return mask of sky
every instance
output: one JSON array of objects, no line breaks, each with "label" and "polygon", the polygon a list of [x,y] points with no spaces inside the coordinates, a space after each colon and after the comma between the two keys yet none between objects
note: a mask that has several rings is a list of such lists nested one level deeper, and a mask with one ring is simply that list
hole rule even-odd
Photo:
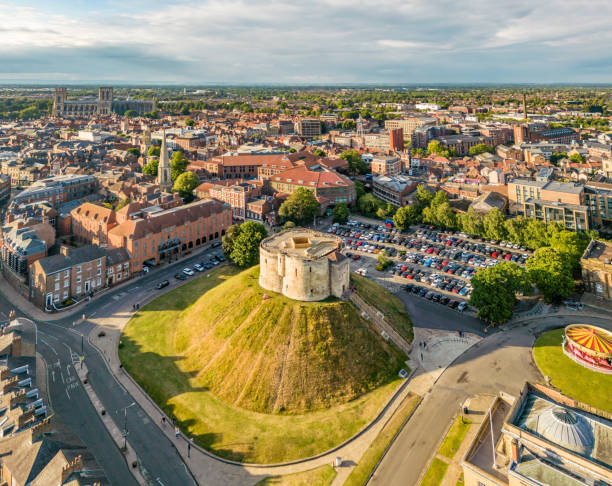
[{"label": "sky", "polygon": [[0,83],[31,82],[62,84],[104,81],[119,84],[336,84],[379,83],[383,84],[454,83],[612,83],[612,0],[535,0],[309,0],[202,0],[180,1],[144,0],[0,0]]}]

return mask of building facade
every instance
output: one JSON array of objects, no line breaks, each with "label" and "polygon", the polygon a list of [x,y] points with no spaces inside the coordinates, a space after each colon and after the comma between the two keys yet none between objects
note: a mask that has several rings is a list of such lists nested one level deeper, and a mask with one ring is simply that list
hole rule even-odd
[{"label": "building facade", "polygon": [[400,174],[402,167],[402,163],[400,158],[396,156],[376,156],[372,158],[371,167],[371,171],[373,176],[382,175],[392,176],[396,176]]},{"label": "building facade", "polygon": [[349,287],[350,268],[348,259],[341,252],[344,245],[340,238],[312,230],[301,228],[287,230],[264,239],[260,245],[260,274],[259,283],[265,289],[282,294],[292,299],[304,301],[319,301],[331,296],[342,297]]},{"label": "building facade", "polygon": [[582,275],[585,287],[587,291],[607,300],[612,300],[612,245],[603,241],[591,240],[584,253],[581,259]]},{"label": "building facade", "polygon": [[66,87],[57,87],[55,90],[52,114],[55,117],[84,118],[101,115],[108,115],[115,113],[122,115],[129,110],[133,110],[139,115],[155,110],[155,102],[144,100],[114,100],[113,87],[102,87],[98,88],[98,95],[97,99],[89,99],[67,100],[68,93]]}]

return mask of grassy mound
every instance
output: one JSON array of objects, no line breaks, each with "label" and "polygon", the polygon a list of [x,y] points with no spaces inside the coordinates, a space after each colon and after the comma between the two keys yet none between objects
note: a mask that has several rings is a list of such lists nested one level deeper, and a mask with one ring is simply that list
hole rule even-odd
[{"label": "grassy mound", "polygon": [[544,376],[550,376],[552,384],[560,390],[563,394],[602,410],[612,413],[612,402],[609,397],[609,390],[612,390],[612,375],[595,372],[580,365],[569,358],[563,352],[561,344],[564,329],[557,329],[543,334],[537,339],[534,349],[534,357],[537,365]]},{"label": "grassy mound", "polygon": [[258,267],[241,272],[224,266],[160,297],[141,309],[125,328],[119,352],[124,367],[165,411],[176,417],[181,427],[201,445],[224,457],[251,462],[279,462],[322,452],[354,434],[375,416],[398,384],[396,374],[405,356],[362,319],[352,304],[336,300],[314,303],[297,302],[267,291],[269,299],[263,300],[264,291],[258,285]]}]

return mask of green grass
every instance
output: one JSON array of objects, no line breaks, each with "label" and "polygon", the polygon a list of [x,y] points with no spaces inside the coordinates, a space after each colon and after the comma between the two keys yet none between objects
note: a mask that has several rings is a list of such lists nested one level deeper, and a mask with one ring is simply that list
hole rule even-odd
[{"label": "green grass", "polygon": [[445,475],[448,468],[449,464],[445,462],[438,458],[434,458],[421,482],[421,486],[439,486],[441,483]]},{"label": "green grass", "polygon": [[446,436],[438,452],[440,454],[450,459],[454,457],[462,442],[470,426],[471,422],[468,420],[464,420],[462,416],[458,415]]},{"label": "green grass", "polygon": [[330,465],[324,465],[313,469],[302,472],[281,476],[271,476],[257,483],[256,486],[329,486],[337,475],[336,470]]},{"label": "green grass", "polygon": [[461,473],[459,479],[457,481],[456,486],[464,486],[464,475],[465,474]]},{"label": "green grass", "polygon": [[118,354],[125,368],[167,414],[175,418],[182,430],[200,445],[223,457],[245,462],[272,463],[293,460],[324,452],[355,434],[374,418],[401,382],[396,375],[405,357],[397,348],[383,340],[350,303],[334,300],[317,303],[296,302],[278,294],[265,292],[271,298],[263,300],[264,291],[257,284],[258,268],[242,272],[232,267],[221,267],[161,296],[140,310],[124,329]]},{"label": "green grass", "polygon": [[363,486],[378,463],[391,442],[418,404],[421,397],[414,395],[410,395],[404,400],[387,423],[372,442],[348,477],[343,486]]},{"label": "green grass", "polygon": [[396,296],[371,280],[365,277],[352,273],[351,276],[351,281],[360,297],[364,299],[368,304],[376,308],[385,315],[386,319],[395,329],[408,343],[412,342],[414,336],[412,323],[410,318],[402,301]]},{"label": "green grass", "polygon": [[534,351],[535,361],[543,375],[550,377],[552,385],[558,388],[563,394],[612,414],[612,402],[605,390],[612,390],[612,375],[605,374],[592,371],[578,364],[563,354],[561,344],[564,329],[559,329],[542,334],[536,341]]}]

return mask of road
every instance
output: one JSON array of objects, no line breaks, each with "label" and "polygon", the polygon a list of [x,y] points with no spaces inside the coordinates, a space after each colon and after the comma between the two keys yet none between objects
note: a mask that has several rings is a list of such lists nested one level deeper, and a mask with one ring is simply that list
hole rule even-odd
[{"label": "road", "polygon": [[[611,320],[583,317],[543,316],[534,319],[529,326],[520,326],[505,332],[499,332],[482,340],[463,354],[445,370],[430,392],[424,399],[407,426],[402,431],[381,463],[368,484],[373,485],[397,486],[416,485],[420,474],[431,457],[450,422],[459,411],[461,404],[468,398],[477,394],[487,394],[496,395],[501,391],[517,396],[525,381],[542,381],[542,377],[532,359],[532,349],[535,339],[535,329],[557,328],[578,321],[593,324],[612,329]],[[422,325],[424,321],[415,320],[415,326]],[[461,327],[468,322],[462,319]],[[453,323],[445,319],[446,324]]]},{"label": "road", "polygon": [[[75,316],[52,322],[38,322],[38,339],[37,350],[48,364],[49,389],[50,405],[54,412],[91,451],[113,485],[129,486],[138,484],[130,472],[122,454],[107,431],[76,375],[74,367],[80,365],[79,358],[82,348],[89,373],[89,381],[108,413],[120,429],[124,429],[124,409],[134,401],[109,371],[103,358],[88,342],[87,337],[95,325],[87,321],[74,325]],[[142,463],[143,468],[155,484],[162,486],[196,484],[174,446],[139,406],[135,404],[127,412],[128,439]],[[115,291],[99,296],[81,310],[88,316],[99,318],[111,317],[115,311],[118,299],[128,299],[136,303],[141,302],[153,293],[159,293],[154,284],[166,278],[172,283],[163,290],[168,291],[182,283],[174,279],[173,275],[185,267],[221,251],[217,248],[169,265],[158,273],[137,279]],[[6,318],[14,306],[0,293],[0,316]],[[25,314],[17,312],[18,316]]]}]

